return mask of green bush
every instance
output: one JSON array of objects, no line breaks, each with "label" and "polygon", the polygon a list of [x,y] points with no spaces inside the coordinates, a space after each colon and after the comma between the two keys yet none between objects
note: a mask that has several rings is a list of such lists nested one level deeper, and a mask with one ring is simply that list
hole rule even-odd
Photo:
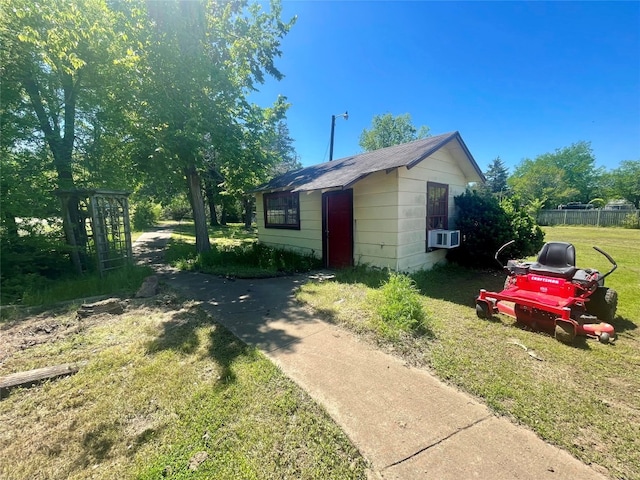
[{"label": "green bush", "polygon": [[494,196],[479,194],[475,192],[467,191],[454,199],[457,211],[456,228],[460,231],[462,239],[460,247],[450,250],[447,255],[448,259],[467,267],[497,267],[494,257],[497,250],[503,245],[511,240],[515,240],[515,244],[510,247],[504,252],[505,257],[520,258],[535,254],[542,246],[544,242],[544,234],[533,218],[522,209],[516,201],[505,201],[502,206]]},{"label": "green bush", "polygon": [[449,250],[446,258],[464,266],[495,266],[494,255],[499,247],[513,238],[513,233],[508,217],[500,206],[498,200],[488,195],[481,195],[476,192],[468,191],[461,195],[454,198],[457,212],[456,223],[456,229],[460,230],[461,238],[461,245],[457,248]]},{"label": "green bush", "polygon": [[535,254],[541,249],[544,243],[544,233],[533,218],[526,210],[522,208],[518,201],[514,199],[506,199],[499,203],[507,215],[513,229],[513,239],[516,241],[511,251],[518,258]]},{"label": "green bush", "polygon": [[380,335],[391,341],[397,340],[402,333],[420,333],[426,331],[425,314],[415,282],[408,276],[397,273],[391,273],[388,280],[377,290],[373,291],[370,295],[371,304],[375,306],[375,311],[379,318],[374,321],[374,327]]},{"label": "green bush", "polygon": [[149,201],[142,201],[142,202],[135,204],[133,216],[133,226],[135,231],[141,231],[154,226],[160,218],[160,207]]},{"label": "green bush", "polygon": [[176,221],[180,221],[186,218],[191,218],[192,214],[192,210],[190,205],[187,199],[183,197],[178,197],[173,199],[169,205],[165,206],[162,212],[162,217],[168,219]]},{"label": "green bush", "polygon": [[73,269],[70,259],[69,248],[62,240],[60,232],[52,232],[45,235],[41,234],[30,234],[22,236],[2,235],[0,242],[2,253],[0,257],[0,296],[2,304],[21,302],[26,290],[37,290],[47,285],[53,280],[72,273]]},{"label": "green bush", "polygon": [[640,216],[637,211],[636,213],[631,213],[627,214],[623,220],[621,225],[625,228],[634,229],[640,229]]}]

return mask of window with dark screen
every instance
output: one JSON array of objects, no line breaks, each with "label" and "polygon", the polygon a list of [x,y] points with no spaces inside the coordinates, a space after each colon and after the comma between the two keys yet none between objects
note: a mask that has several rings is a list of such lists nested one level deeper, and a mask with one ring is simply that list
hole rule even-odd
[{"label": "window with dark screen", "polygon": [[426,224],[426,231],[427,244],[428,246],[429,231],[436,229],[448,229],[448,185],[432,182],[427,182],[427,202],[426,209],[427,213]]},{"label": "window with dark screen", "polygon": [[299,196],[297,192],[279,192],[264,194],[263,198],[264,204],[264,210],[265,228],[271,228],[301,229],[300,228]]}]

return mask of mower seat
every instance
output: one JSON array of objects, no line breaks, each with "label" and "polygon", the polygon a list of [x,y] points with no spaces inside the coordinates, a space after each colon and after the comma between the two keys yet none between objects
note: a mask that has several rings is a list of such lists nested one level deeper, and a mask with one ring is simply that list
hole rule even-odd
[{"label": "mower seat", "polygon": [[539,254],[537,261],[531,264],[530,268],[530,272],[536,274],[562,278],[567,279],[571,279],[574,275],[577,269],[575,266],[575,249],[572,244],[564,242],[549,242],[544,245]]}]

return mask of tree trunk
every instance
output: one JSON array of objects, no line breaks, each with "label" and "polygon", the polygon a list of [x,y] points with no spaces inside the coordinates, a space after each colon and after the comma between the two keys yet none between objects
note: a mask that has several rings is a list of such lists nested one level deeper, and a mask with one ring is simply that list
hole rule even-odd
[{"label": "tree trunk", "polygon": [[18,229],[16,219],[14,215],[9,212],[5,211],[4,210],[3,215],[5,219],[5,227],[7,232],[7,236],[12,240],[18,237]]},{"label": "tree trunk", "polygon": [[210,226],[215,227],[220,226],[217,218],[215,206],[216,186],[211,178],[204,178],[204,188],[210,215]]},{"label": "tree trunk", "polygon": [[186,174],[195,225],[196,241],[196,250],[199,254],[210,250],[210,244],[202,191],[200,177],[194,165],[191,165],[186,168]]},{"label": "tree trunk", "polygon": [[222,226],[226,226],[227,224],[227,211],[225,206],[223,202],[223,204],[221,210],[221,218],[220,223]]},{"label": "tree trunk", "polygon": [[66,195],[61,196],[63,220],[63,228],[68,245],[71,247],[70,252],[71,261],[77,274],[81,275],[83,270],[82,262],[78,246],[76,233],[74,230],[74,222],[72,219],[72,211],[74,211],[76,217],[78,217],[77,198],[74,200]]},{"label": "tree trunk", "polygon": [[[58,116],[50,117],[44,107],[44,102],[41,95],[41,90],[31,68],[26,67],[23,79],[23,84],[29,97],[45,139],[53,155],[54,163],[58,178],[58,188],[64,190],[71,190],[75,189],[72,167],[72,158],[75,136],[76,99],[80,85],[79,72],[75,84],[72,74],[61,74],[60,80],[62,85],[65,102],[64,107],[64,123],[62,132]],[[78,200],[76,196],[66,199],[66,211],[63,211],[63,225],[67,242],[72,247],[71,256],[75,269],[78,273],[82,273],[82,266],[79,254],[78,248],[85,250],[87,239],[83,221],[79,211]]]},{"label": "tree trunk", "polygon": [[253,204],[252,197],[244,197],[243,199],[244,213],[245,211],[244,220],[245,228],[250,229],[252,225]]}]

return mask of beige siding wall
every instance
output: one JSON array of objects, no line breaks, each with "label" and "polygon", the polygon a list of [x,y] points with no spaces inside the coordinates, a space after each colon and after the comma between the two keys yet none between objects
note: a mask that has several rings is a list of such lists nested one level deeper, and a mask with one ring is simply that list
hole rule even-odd
[{"label": "beige siding wall", "polygon": [[398,271],[412,271],[431,268],[436,264],[445,261],[446,250],[438,249],[431,252],[425,252],[426,238],[426,187],[428,181],[449,185],[449,196],[448,200],[449,216],[449,228],[455,228],[454,214],[455,208],[454,197],[465,192],[467,182],[464,175],[453,158],[446,149],[441,149],[411,169],[403,168],[398,169],[399,202]]},{"label": "beige siding wall", "polygon": [[309,192],[303,192],[299,193],[300,211],[300,230],[264,228],[264,210],[263,197],[261,193],[256,194],[256,218],[258,230],[258,237],[260,242],[273,247],[292,250],[307,254],[312,253],[318,258],[322,258],[322,220],[321,191]]},{"label": "beige siding wall", "polygon": [[354,218],[354,260],[356,264],[368,264],[384,268],[396,269],[396,264],[398,244],[398,205],[397,172],[393,171],[388,174],[383,171],[372,174],[355,184],[353,188]]}]

